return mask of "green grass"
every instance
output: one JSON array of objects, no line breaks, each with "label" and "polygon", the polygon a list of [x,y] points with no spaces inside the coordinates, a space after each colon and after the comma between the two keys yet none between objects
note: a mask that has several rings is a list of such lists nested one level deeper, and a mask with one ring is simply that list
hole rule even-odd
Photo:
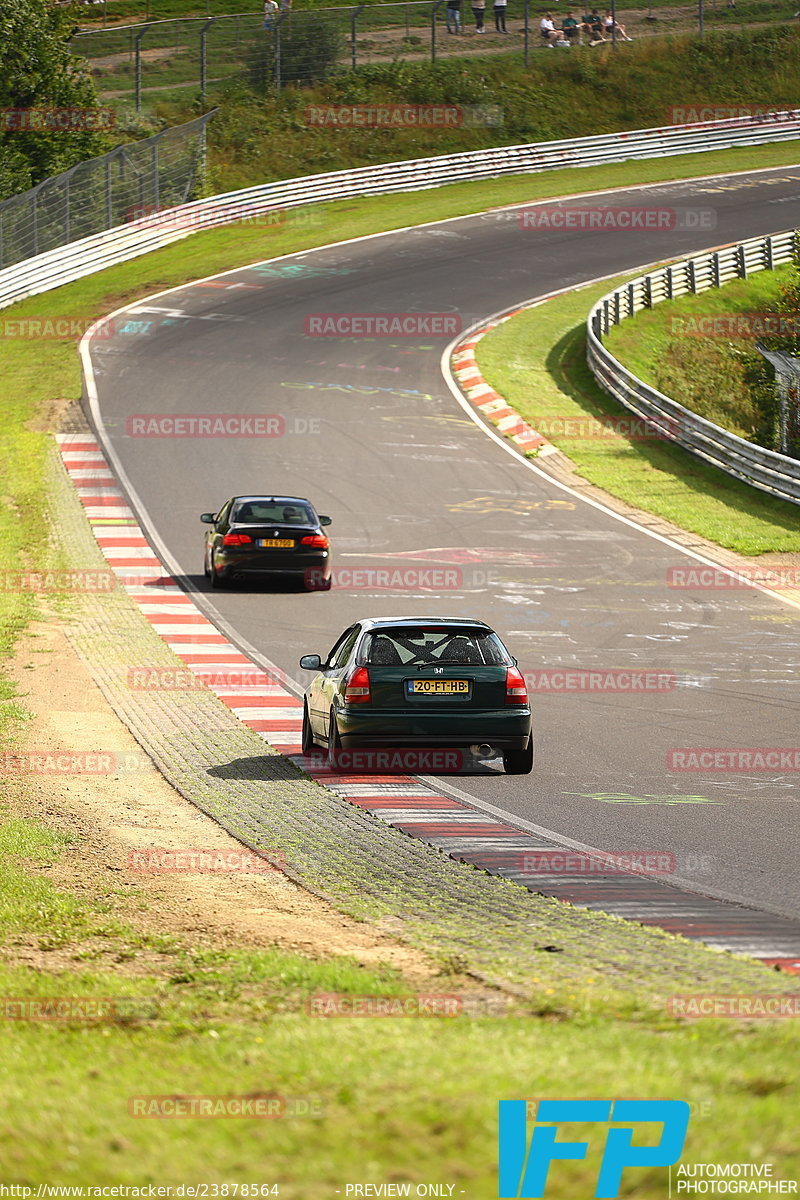
[{"label": "green grass", "polygon": [[[239,49],[228,26],[208,36],[208,80],[240,74],[225,84],[211,83],[206,105],[221,104],[221,110],[209,127],[209,162],[227,184],[258,181],[387,160],[665,125],[682,118],[671,110],[709,106],[800,107],[800,29],[784,26],[741,33],[709,33],[704,42],[677,33],[668,43],[644,39],[622,46],[618,54],[604,47],[560,54],[535,53],[525,69],[518,34],[501,40],[512,45],[513,52],[436,62],[363,63],[355,73],[349,69],[349,55],[344,53],[343,68],[325,83],[310,88],[290,86],[256,96],[246,90],[247,49],[260,44],[260,30],[243,31]],[[439,104],[484,106],[502,113],[502,124],[425,129],[315,128],[305,124],[304,109],[312,104]],[[200,110],[197,30],[163,58],[143,61],[144,105],[151,129],[187,120]],[[95,67],[98,91],[128,91],[109,102],[117,109],[117,138],[141,137],[146,131],[130,111],[133,97],[132,59],[125,57],[116,64]],[[101,58],[113,52],[127,55],[130,35],[121,29],[81,39],[76,46]],[[142,46],[172,46],[168,33],[153,25]],[[162,90],[173,82],[188,89],[177,94]]]},{"label": "green grass", "polygon": [[[758,332],[749,337],[726,336],[724,330],[732,330],[731,319],[740,314],[756,315],[776,312],[780,297],[780,284],[795,276],[789,266],[773,272],[764,272],[694,296],[688,296],[664,303],[613,329],[605,341],[612,353],[637,376],[705,418],[744,438],[778,450],[778,429],[771,383],[766,386],[768,411],[757,403],[763,387],[761,376],[772,377],[755,348]],[[718,318],[719,336],[701,336],[702,328],[713,329],[712,318]]]},{"label": "green grass", "polygon": [[[446,1180],[482,1199],[495,1195],[496,1102],[500,1098],[606,1096],[674,1097],[688,1100],[694,1109],[684,1158],[689,1161],[772,1160],[778,1177],[793,1178],[800,1166],[795,1130],[797,1023],[679,1023],[668,1015],[654,979],[652,1009],[630,1012],[624,995],[605,994],[559,995],[547,984],[546,967],[504,1017],[326,1019],[309,1016],[306,999],[318,993],[406,997],[412,991],[397,972],[267,950],[157,946],[120,926],[107,930],[102,908],[58,891],[33,874],[43,914],[57,914],[70,925],[71,964],[54,971],[0,967],[0,1004],[12,1015],[11,1001],[105,1001],[105,1019],[0,1021],[0,1155],[6,1180],[28,1184],[178,1184],[202,1174],[203,1182],[277,1182],[288,1200],[329,1195],[348,1182]],[[311,1114],[276,1120],[142,1120],[129,1115],[128,1100],[136,1096],[246,1096],[277,1094]],[[103,938],[114,950],[125,936],[136,949],[150,950],[157,966],[134,976],[81,966],[81,946]],[[34,823],[29,834],[5,828],[4,841],[30,868],[52,862],[61,838]],[[555,1171],[549,1193],[559,1200],[592,1193],[600,1148],[594,1145],[585,1163]],[[635,1196],[663,1197],[664,1171],[637,1172]],[[447,974],[425,986],[429,994],[459,993]],[[2,868],[0,896],[15,895]]]},{"label": "green grass", "polygon": [[[222,952],[161,934],[156,910],[149,931],[129,929],[114,913],[115,892],[93,902],[50,884],[46,869],[72,850],[71,838],[35,822],[4,818],[0,838],[0,998],[109,997],[120,1004],[117,1019],[97,1023],[0,1021],[0,1158],[4,1180],[26,1183],[279,1182],[284,1200],[316,1200],[349,1182],[446,1180],[475,1198],[493,1197],[497,1099],[502,1097],[567,1096],[675,1096],[695,1103],[686,1157],[707,1162],[769,1156],[790,1179],[800,1166],[795,1138],[797,1031],[795,1022],[679,1024],[665,1014],[666,994],[675,988],[669,972],[653,978],[649,1004],[604,981],[606,962],[585,963],[581,988],[551,981],[546,963],[508,1018],[320,1020],[304,1014],[305,997],[318,991],[399,995],[409,984],[389,968],[368,970],[353,963],[231,945]],[[98,316],[137,296],[204,275],[309,246],[511,202],[594,188],[790,162],[790,147],[765,148],[465,185],[409,196],[340,202],[318,210],[322,222],[312,229],[226,229],[205,234],[13,307],[8,316]],[[74,343],[5,341],[0,392],[5,479],[0,507],[0,567],[41,569],[50,562],[45,529],[47,434],[29,427],[40,406],[56,396],[77,396],[80,384]],[[127,1098],[135,1094],[232,1094],[275,1091],[321,1105],[321,1116],[254,1123],[248,1120],[137,1120],[127,1116]],[[34,597],[0,590],[5,656],[37,609]],[[592,1193],[597,1148],[585,1164],[564,1168],[547,1193],[559,1200]],[[664,1171],[637,1176],[636,1197],[664,1197]],[[24,715],[13,698],[3,706],[2,746]],[[453,992],[452,963],[426,991]],[[587,311],[591,296],[579,292],[566,331]],[[11,961],[23,952],[38,954],[34,970]],[[543,330],[551,345],[561,337],[557,324]],[[767,989],[774,990],[775,977],[763,971]]]},{"label": "green grass", "polygon": [[[592,303],[630,275],[559,297],[509,320],[481,340],[475,354],[484,377],[522,416],[571,458],[581,476],[631,505],[664,518],[723,547],[747,555],[800,550],[800,525],[796,506],[773,499],[705,465],[686,452],[655,439],[632,439],[602,430],[595,422],[631,416],[597,385],[585,361],[585,320]],[[629,346],[637,337],[638,318],[622,325]]]}]

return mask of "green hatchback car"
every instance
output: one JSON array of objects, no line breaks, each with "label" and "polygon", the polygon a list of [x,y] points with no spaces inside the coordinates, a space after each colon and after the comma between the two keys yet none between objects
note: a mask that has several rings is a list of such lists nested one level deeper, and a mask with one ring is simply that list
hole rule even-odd
[{"label": "green hatchback car", "polygon": [[299,666],[316,673],[304,695],[302,753],[312,754],[315,746],[325,747],[333,765],[342,750],[383,750],[399,748],[471,748],[477,759],[488,758],[499,751],[507,774],[529,774],[533,765],[532,719],[524,676],[496,633],[482,621],[435,617],[362,619],[345,630],[324,661],[316,653],[302,656]]}]

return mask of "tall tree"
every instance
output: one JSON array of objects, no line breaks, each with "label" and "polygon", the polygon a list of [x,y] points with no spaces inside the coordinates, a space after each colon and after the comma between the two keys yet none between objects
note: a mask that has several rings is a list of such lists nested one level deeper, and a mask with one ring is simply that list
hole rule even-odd
[{"label": "tall tree", "polygon": [[10,125],[19,123],[8,111],[54,107],[64,109],[98,109],[98,103],[92,80],[71,53],[68,42],[75,25],[75,8],[56,6],[52,0],[0,0],[0,198],[30,187],[48,176],[62,172],[78,162],[102,153],[107,148],[107,137],[101,132],[86,130],[65,131],[12,129]]}]

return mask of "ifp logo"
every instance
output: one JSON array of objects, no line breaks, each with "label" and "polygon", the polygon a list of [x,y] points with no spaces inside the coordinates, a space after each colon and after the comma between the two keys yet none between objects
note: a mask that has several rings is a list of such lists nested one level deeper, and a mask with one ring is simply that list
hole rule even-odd
[{"label": "ifp logo", "polygon": [[[535,1121],[529,1143],[527,1125],[528,1102],[524,1100],[501,1100],[499,1104],[499,1179],[498,1196],[503,1200],[539,1198],[544,1196],[551,1164],[559,1160],[583,1160],[587,1153],[589,1141],[556,1140],[562,1124],[587,1123],[609,1126],[605,1131],[605,1143],[594,1196],[603,1200],[618,1197],[625,1168],[670,1166],[678,1160],[683,1149],[690,1113],[690,1105],[686,1101],[664,1100],[544,1100],[538,1102]],[[656,1144],[633,1145],[639,1125],[662,1125]]]}]

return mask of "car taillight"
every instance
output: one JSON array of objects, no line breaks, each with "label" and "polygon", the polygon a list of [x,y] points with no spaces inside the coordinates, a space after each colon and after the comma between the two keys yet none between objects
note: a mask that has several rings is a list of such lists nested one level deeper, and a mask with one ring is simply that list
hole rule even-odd
[{"label": "car taillight", "polygon": [[247,544],[252,544],[253,539],[249,535],[240,533],[229,533],[224,535],[222,542],[223,546],[237,546]]},{"label": "car taillight", "polygon": [[367,703],[371,702],[369,671],[366,667],[362,666],[356,668],[347,681],[345,689],[345,702],[350,703]]},{"label": "car taillight", "polygon": [[329,544],[328,538],[324,535],[318,534],[309,535],[302,538],[300,544],[306,546],[317,548],[327,548]]},{"label": "car taillight", "polygon": [[507,667],[506,682],[506,698],[505,703],[512,705],[526,705],[528,701],[527,687],[523,676],[516,667],[511,666]]}]

